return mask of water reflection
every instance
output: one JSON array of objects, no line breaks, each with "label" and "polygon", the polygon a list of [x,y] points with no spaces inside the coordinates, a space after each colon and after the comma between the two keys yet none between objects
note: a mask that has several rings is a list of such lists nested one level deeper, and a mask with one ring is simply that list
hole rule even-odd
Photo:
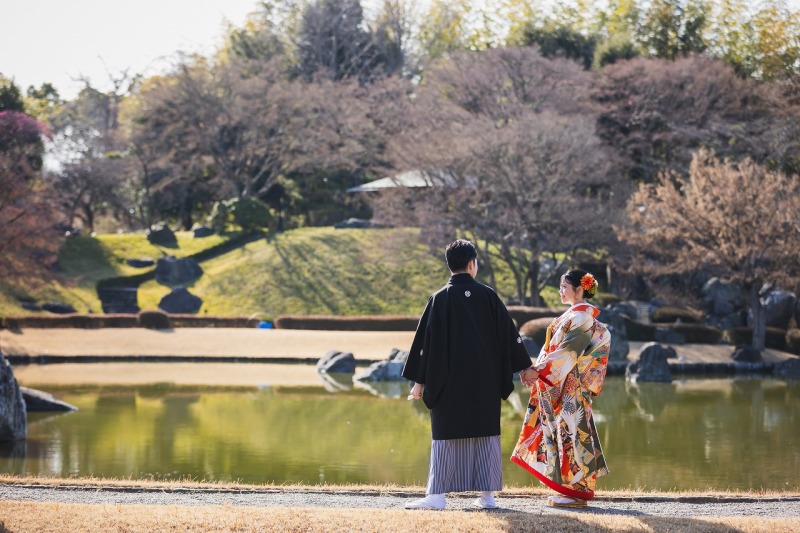
[{"label": "water reflection", "polygon": [[[357,383],[333,380],[324,387],[225,388],[163,385],[124,387],[65,387],[51,392],[80,408],[78,412],[57,416],[33,413],[29,417],[29,439],[20,443],[0,445],[0,472],[28,475],[180,478],[189,477],[211,480],[239,480],[250,483],[377,483],[424,484],[429,458],[430,429],[427,411],[421,402],[406,402],[407,383]],[[775,380],[749,379],[685,380],[669,384],[651,383],[632,384],[621,378],[609,378],[593,406],[603,446],[612,474],[601,479],[599,488],[690,489],[797,489],[800,466],[800,383]],[[502,408],[503,450],[507,455],[514,446],[530,392],[518,387]],[[504,468],[505,485],[534,485],[529,475],[508,461]]]}]

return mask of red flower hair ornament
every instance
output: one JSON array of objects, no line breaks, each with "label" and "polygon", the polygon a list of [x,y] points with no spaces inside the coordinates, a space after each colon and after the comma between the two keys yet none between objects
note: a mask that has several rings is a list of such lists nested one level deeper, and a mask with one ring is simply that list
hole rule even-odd
[{"label": "red flower hair ornament", "polygon": [[597,291],[598,285],[596,280],[591,274],[587,273],[582,277],[580,281],[580,285],[588,296],[593,296]]}]

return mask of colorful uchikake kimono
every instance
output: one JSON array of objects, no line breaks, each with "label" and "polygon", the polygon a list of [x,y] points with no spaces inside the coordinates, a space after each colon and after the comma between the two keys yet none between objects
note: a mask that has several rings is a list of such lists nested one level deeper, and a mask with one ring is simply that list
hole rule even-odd
[{"label": "colorful uchikake kimono", "polygon": [[511,460],[527,470],[546,486],[568,497],[588,500],[593,498],[597,477],[608,473],[592,414],[592,398],[600,393],[605,376],[610,345],[610,334],[605,326],[596,320],[599,310],[588,303],[578,303],[554,320],[548,328],[545,343],[535,364],[540,376],[531,393],[529,404],[518,442],[512,454]]}]

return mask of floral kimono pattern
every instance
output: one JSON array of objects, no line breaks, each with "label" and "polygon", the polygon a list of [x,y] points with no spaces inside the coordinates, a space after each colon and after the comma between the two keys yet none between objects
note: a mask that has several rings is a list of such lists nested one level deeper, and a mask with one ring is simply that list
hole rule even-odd
[{"label": "floral kimono pattern", "polygon": [[600,310],[586,303],[579,303],[570,308],[549,326],[545,343],[535,364],[540,376],[532,392],[518,442],[512,454],[511,460],[527,470],[545,485],[568,497],[586,499],[593,498],[597,477],[608,473],[592,414],[592,398],[601,392],[606,371],[610,342],[610,334],[605,326],[596,320]]}]

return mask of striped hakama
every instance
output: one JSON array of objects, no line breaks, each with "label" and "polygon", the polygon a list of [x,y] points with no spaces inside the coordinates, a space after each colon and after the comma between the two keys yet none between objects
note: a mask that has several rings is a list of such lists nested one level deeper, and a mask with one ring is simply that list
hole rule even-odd
[{"label": "striped hakama", "polygon": [[426,494],[442,494],[448,492],[481,491],[502,491],[502,463],[500,436],[496,436],[432,441],[430,466]]}]

